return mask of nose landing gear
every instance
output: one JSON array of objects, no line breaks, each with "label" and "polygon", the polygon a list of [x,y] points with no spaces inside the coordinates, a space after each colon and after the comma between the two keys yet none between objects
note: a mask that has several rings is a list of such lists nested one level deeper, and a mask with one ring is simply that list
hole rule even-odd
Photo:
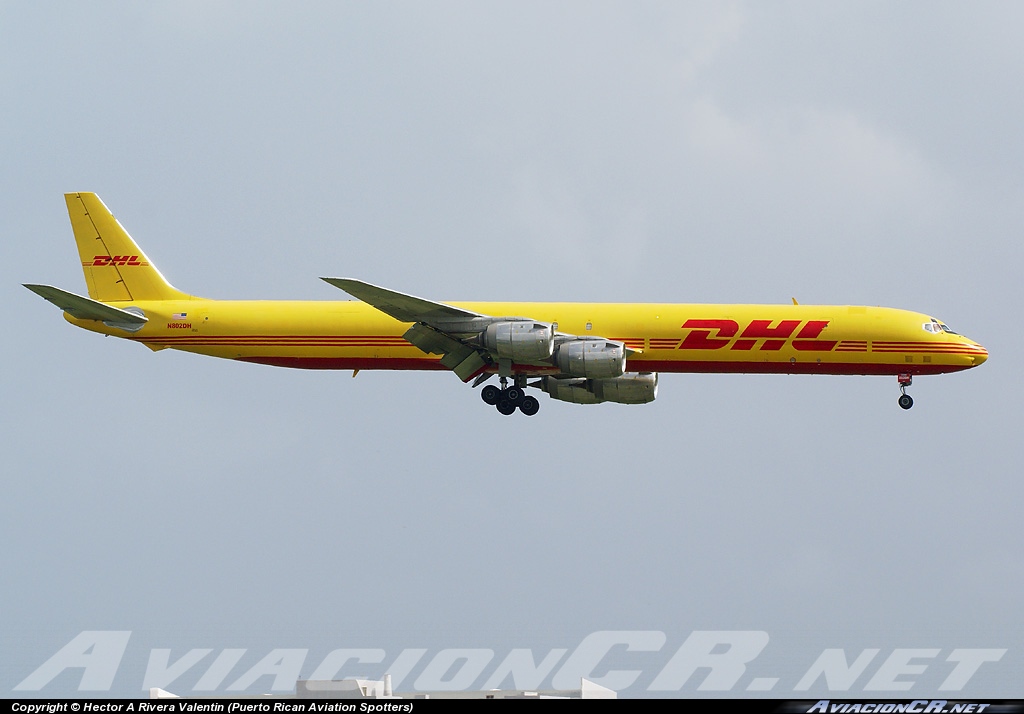
[{"label": "nose landing gear", "polygon": [[497,408],[500,413],[507,416],[513,414],[517,409],[527,416],[534,416],[540,410],[540,402],[535,398],[525,394],[525,377],[522,384],[517,383],[511,387],[507,387],[507,377],[501,377],[501,389],[493,385],[486,385],[481,392],[481,397],[484,402]]},{"label": "nose landing gear", "polygon": [[903,373],[898,375],[898,381],[901,391],[901,395],[898,400],[898,403],[901,408],[908,411],[913,405],[913,400],[911,396],[906,393],[906,389],[912,384],[912,374]]}]

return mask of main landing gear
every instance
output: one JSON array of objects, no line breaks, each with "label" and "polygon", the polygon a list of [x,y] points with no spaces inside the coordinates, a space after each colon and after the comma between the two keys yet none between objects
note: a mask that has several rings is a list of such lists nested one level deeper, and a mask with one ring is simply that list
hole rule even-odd
[{"label": "main landing gear", "polygon": [[494,385],[486,385],[481,392],[481,397],[485,403],[495,406],[500,413],[507,416],[513,414],[517,409],[527,416],[533,416],[539,411],[540,403],[535,397],[530,396],[525,393],[525,385],[515,384],[511,387],[507,387],[507,378],[501,377],[501,388]]},{"label": "main landing gear", "polygon": [[912,384],[912,375],[906,373],[898,375],[898,381],[901,391],[901,395],[898,400],[898,403],[901,408],[908,411],[913,405],[913,400],[911,396],[906,393],[906,389]]}]

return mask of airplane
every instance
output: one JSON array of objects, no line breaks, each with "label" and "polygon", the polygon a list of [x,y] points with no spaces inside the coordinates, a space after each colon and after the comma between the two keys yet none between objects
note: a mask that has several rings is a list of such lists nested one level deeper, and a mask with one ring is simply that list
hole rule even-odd
[{"label": "airplane", "polygon": [[64,194],[87,285],[88,298],[48,285],[24,285],[62,310],[67,321],[87,330],[138,342],[155,351],[168,348],[258,364],[307,369],[360,370],[448,370],[476,388],[497,374],[500,385],[484,385],[480,397],[502,414],[536,415],[541,403],[526,388],[538,388],[556,400],[580,404],[608,402],[638,405],[656,399],[659,373],[750,373],[895,375],[900,389],[899,407],[910,410],[914,399],[906,392],[915,376],[954,372],[978,366],[989,357],[985,348],[923,313],[880,307],[790,304],[770,305],[435,302],[349,278],[321,278],[357,299],[341,301],[237,301],[201,299],[172,287],[95,193],[80,192]]}]

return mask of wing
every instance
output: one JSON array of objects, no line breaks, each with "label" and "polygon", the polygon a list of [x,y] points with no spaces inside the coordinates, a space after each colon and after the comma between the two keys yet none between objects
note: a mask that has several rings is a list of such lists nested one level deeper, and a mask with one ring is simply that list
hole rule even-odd
[{"label": "wing", "polygon": [[354,279],[320,278],[401,322],[414,323],[403,336],[406,340],[426,353],[442,355],[441,363],[465,382],[482,372],[492,361],[486,351],[470,343],[472,338],[484,330],[495,318],[441,303],[390,290]]},{"label": "wing", "polygon": [[556,332],[553,325],[525,317],[501,317],[487,315],[393,291],[356,280],[341,278],[321,278],[402,322],[415,323],[402,335],[406,340],[428,354],[442,354],[441,362],[465,382],[485,372],[496,372],[503,377],[512,376],[514,364],[518,373],[547,374],[581,377],[617,377],[624,372],[626,356],[635,353],[621,343],[590,335],[583,337]]},{"label": "wing", "polygon": [[401,322],[424,322],[428,324],[486,317],[484,315],[390,290],[357,280],[345,278],[320,278],[328,283],[371,305]]}]

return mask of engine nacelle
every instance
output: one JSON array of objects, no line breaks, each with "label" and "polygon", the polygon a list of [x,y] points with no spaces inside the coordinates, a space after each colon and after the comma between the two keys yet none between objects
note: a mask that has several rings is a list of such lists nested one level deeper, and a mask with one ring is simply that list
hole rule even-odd
[{"label": "engine nacelle", "polygon": [[609,379],[571,379],[548,377],[542,379],[541,388],[554,399],[579,404],[594,404],[604,402],[612,402],[626,404],[639,404],[648,403],[656,399],[658,378],[657,373],[628,374]]},{"label": "engine nacelle", "polygon": [[550,360],[554,350],[554,325],[532,321],[492,322],[481,335],[481,341],[486,349],[497,355],[501,359],[507,359],[516,362],[540,362]]},{"label": "engine nacelle", "polygon": [[551,377],[543,377],[541,388],[554,399],[579,404],[595,404],[600,402],[596,395],[587,389],[587,379],[558,379]]},{"label": "engine nacelle", "polygon": [[642,404],[654,401],[657,393],[658,375],[654,373],[629,373],[614,379],[591,380],[588,386],[599,400],[627,404]]},{"label": "engine nacelle", "polygon": [[563,373],[577,377],[584,377],[592,379],[609,379],[618,377],[624,373],[626,364],[626,347],[621,343],[600,339],[593,340],[572,340],[560,344],[555,354],[555,360],[558,367]]}]

